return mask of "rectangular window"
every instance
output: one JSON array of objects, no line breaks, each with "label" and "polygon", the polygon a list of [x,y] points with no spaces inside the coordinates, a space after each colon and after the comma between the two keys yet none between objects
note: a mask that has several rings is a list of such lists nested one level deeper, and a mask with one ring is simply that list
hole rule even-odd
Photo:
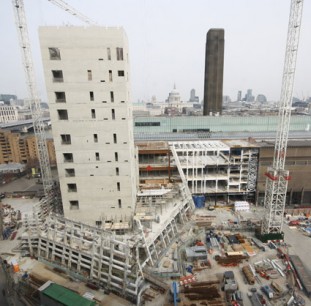
[{"label": "rectangular window", "polygon": [[116,145],[117,141],[117,134],[114,133],[113,136],[113,141]]},{"label": "rectangular window", "polygon": [[49,48],[48,47],[49,51],[50,60],[60,60],[61,58],[60,54],[60,50],[58,48],[52,47],[54,48]]},{"label": "rectangular window", "polygon": [[94,93],[92,90],[90,93],[89,91],[90,97],[90,101],[94,101]]},{"label": "rectangular window", "polygon": [[68,114],[67,110],[61,109],[59,110],[57,110],[58,115],[58,119],[61,120],[68,120]]},{"label": "rectangular window", "polygon": [[69,183],[71,184],[67,184],[68,190],[68,192],[77,192],[77,187],[75,183]]},{"label": "rectangular window", "polygon": [[119,176],[119,169],[120,168],[116,167],[116,176]]},{"label": "rectangular window", "polygon": [[67,163],[72,163],[73,161],[73,154],[71,153],[63,153],[64,162]]},{"label": "rectangular window", "polygon": [[66,102],[66,97],[65,92],[55,92],[55,98],[56,102]]},{"label": "rectangular window", "polygon": [[108,60],[111,60],[111,49],[109,48],[107,48],[107,56]]},{"label": "rectangular window", "polygon": [[79,202],[77,201],[71,201],[69,202],[70,204],[70,210],[78,210],[79,208]]},{"label": "rectangular window", "polygon": [[112,70],[109,70],[109,81],[112,82],[113,80],[112,74]]},{"label": "rectangular window", "polygon": [[53,82],[63,82],[63,74],[62,70],[52,70]]},{"label": "rectangular window", "polygon": [[119,61],[123,61],[123,48],[116,48],[117,56],[117,60]]},{"label": "rectangular window", "polygon": [[121,199],[118,199],[118,207],[121,208],[122,208],[122,204]]},{"label": "rectangular window", "polygon": [[110,98],[111,102],[114,102],[114,92],[112,91],[110,91]]},{"label": "rectangular window", "polygon": [[61,144],[71,144],[71,135],[69,134],[63,134],[59,135],[61,136]]},{"label": "rectangular window", "polygon": [[100,159],[99,152],[96,152],[95,155],[96,162],[97,161],[101,160]]},{"label": "rectangular window", "polygon": [[88,81],[91,81],[92,79],[92,70],[87,70]]},{"label": "rectangular window", "polygon": [[111,110],[112,116],[112,120],[115,120],[115,109],[113,109]]},{"label": "rectangular window", "polygon": [[94,120],[96,118],[96,114],[95,109],[91,109],[91,116]]},{"label": "rectangular window", "polygon": [[97,134],[93,134],[94,143],[97,143],[98,141],[98,135]]},{"label": "rectangular window", "polygon": [[73,168],[67,168],[69,169],[65,169],[65,176],[68,177],[74,177],[75,175],[75,169]]},{"label": "rectangular window", "polygon": [[151,126],[160,126],[160,122],[135,122],[135,126],[146,126],[144,127]]},{"label": "rectangular window", "polygon": [[117,163],[118,159],[118,152],[115,152],[115,160]]},{"label": "rectangular window", "polygon": [[117,182],[117,190],[120,191],[120,182]]},{"label": "rectangular window", "polygon": [[120,77],[124,77],[124,75],[125,75],[123,70],[119,70],[118,73],[119,78]]},{"label": "rectangular window", "polygon": [[95,221],[95,225],[99,227],[102,225],[102,221],[98,220],[99,221]]}]

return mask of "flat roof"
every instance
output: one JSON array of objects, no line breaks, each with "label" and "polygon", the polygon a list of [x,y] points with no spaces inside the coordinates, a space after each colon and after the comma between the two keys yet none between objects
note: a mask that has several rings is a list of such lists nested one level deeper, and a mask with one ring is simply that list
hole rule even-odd
[{"label": "flat roof", "polygon": [[62,286],[55,283],[49,282],[42,286],[40,291],[45,295],[61,303],[66,306],[95,306],[96,302],[85,298],[74,292]]}]

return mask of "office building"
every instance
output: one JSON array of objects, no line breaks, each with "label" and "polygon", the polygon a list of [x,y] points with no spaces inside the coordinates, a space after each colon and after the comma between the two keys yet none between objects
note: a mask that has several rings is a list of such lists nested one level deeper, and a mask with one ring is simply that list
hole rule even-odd
[{"label": "office building", "polygon": [[204,92],[204,106],[203,115],[208,115],[217,113],[221,114],[222,110],[223,84],[224,57],[224,29],[210,29],[207,34],[206,43],[205,71]]},{"label": "office building", "polygon": [[189,102],[194,102],[199,103],[199,98],[200,97],[196,96],[195,89],[191,89],[190,93],[190,97]]},{"label": "office building", "polygon": [[128,45],[126,35],[122,28],[87,27],[42,27],[39,31],[42,57],[51,117],[61,191],[65,217],[93,225],[99,226],[113,222],[124,222],[132,217],[135,208],[137,171],[134,147],[132,113],[129,101],[129,72]]}]

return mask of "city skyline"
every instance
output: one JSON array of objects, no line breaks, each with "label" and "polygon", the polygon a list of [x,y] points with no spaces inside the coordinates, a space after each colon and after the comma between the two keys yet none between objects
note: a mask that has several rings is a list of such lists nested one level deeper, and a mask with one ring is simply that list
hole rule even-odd
[{"label": "city skyline", "polygon": [[[194,88],[201,101],[203,97],[205,41],[206,32],[212,27],[223,27],[226,32],[226,42],[224,72],[224,95],[228,95],[234,100],[239,89],[243,92],[252,87],[256,93],[263,93],[271,100],[278,100],[280,95],[287,29],[290,1],[258,1],[250,5],[244,0],[237,0],[233,5],[230,1],[224,0],[215,3],[211,1],[197,1],[195,5],[188,1],[159,1],[155,4],[148,0],[142,2],[137,0],[130,3],[121,0],[104,4],[97,0],[91,5],[82,1],[68,1],[68,3],[101,25],[114,26],[123,26],[128,36],[130,52],[131,78],[131,101],[144,100],[149,101],[154,94],[159,101],[164,101],[174,84],[184,100],[188,100],[190,89]],[[0,15],[2,26],[3,47],[0,51],[0,61],[3,72],[0,77],[0,92],[17,94],[19,98],[27,97],[26,88],[11,1],[1,2]],[[37,27],[41,25],[84,25],[80,21],[46,1],[25,1],[25,6],[40,96],[46,101],[46,96],[39,47]],[[311,67],[308,55],[311,51],[311,39],[307,32],[311,25],[310,17],[311,3],[305,1],[300,40],[300,47],[297,61],[296,80],[293,94],[300,98],[309,97],[311,93],[306,76]]]}]

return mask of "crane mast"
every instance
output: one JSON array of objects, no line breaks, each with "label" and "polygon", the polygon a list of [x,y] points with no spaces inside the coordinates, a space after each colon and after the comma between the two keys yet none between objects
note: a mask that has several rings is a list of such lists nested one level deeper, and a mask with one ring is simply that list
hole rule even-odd
[{"label": "crane mast", "polygon": [[20,45],[21,49],[23,64],[26,76],[26,80],[30,102],[30,106],[32,113],[34,131],[36,138],[37,148],[43,186],[45,195],[48,196],[53,187],[53,183],[46,141],[46,137],[44,129],[44,124],[42,120],[42,113],[40,105],[40,99],[39,97],[35,79],[34,67],[32,57],[30,42],[28,32],[23,0],[12,0]]},{"label": "crane mast", "polygon": [[290,14],[289,19],[287,38],[285,58],[283,73],[281,93],[278,117],[278,124],[275,142],[273,162],[272,166],[267,168],[266,177],[266,184],[264,204],[265,210],[261,231],[262,236],[274,234],[277,236],[282,234],[284,210],[285,209],[288,181],[290,180],[289,171],[285,169],[285,164],[291,113],[292,96],[298,48],[303,6],[303,0],[291,0]]}]

